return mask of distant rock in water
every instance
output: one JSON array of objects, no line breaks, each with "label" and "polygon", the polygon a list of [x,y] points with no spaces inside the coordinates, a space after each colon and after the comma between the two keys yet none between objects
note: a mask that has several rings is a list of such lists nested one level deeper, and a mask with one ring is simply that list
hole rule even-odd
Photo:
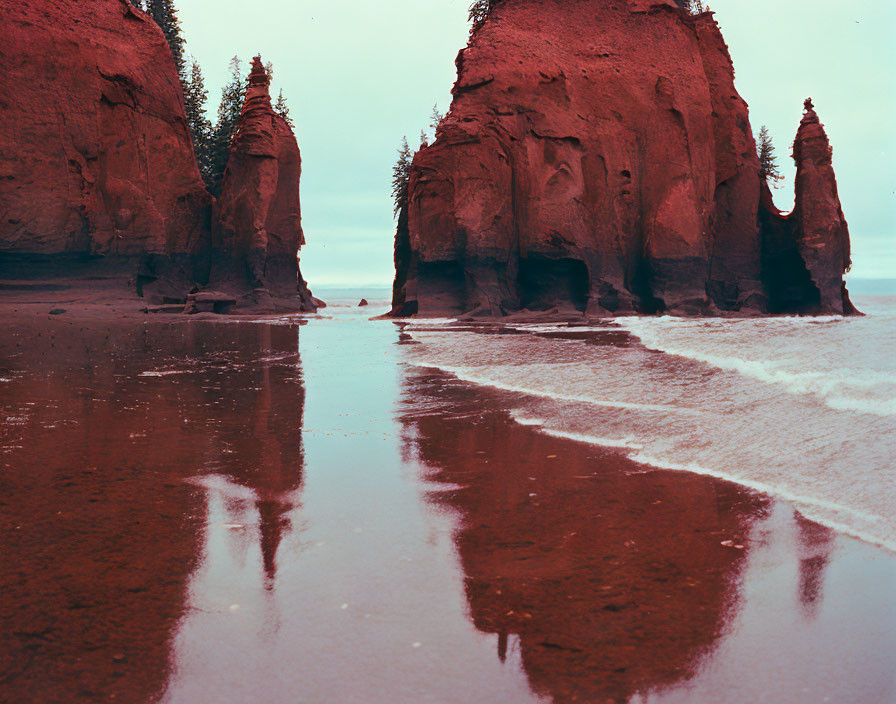
[{"label": "distant rock in water", "polygon": [[357,306],[361,307],[365,307],[369,305],[369,303],[366,299],[362,298]]},{"label": "distant rock in water", "polygon": [[842,277],[848,265],[848,233],[840,209],[827,140],[813,112],[807,113],[795,147],[799,170],[796,211],[787,219],[774,210],[760,168],[746,104],[735,89],[733,65],[713,14],[690,15],[671,0],[564,0],[498,0],[457,58],[458,74],[451,111],[438,127],[436,141],[416,154],[411,171],[407,209],[400,214],[395,249],[396,276],[392,314],[503,316],[526,310],[595,316],[662,312],[684,315],[752,315],[783,312],[852,313]]},{"label": "distant rock in water", "polygon": [[0,183],[0,278],[104,280],[126,297],[135,291],[153,303],[185,302],[190,292],[210,286],[237,301],[234,312],[267,308],[312,311],[319,306],[299,274],[297,252],[303,241],[299,203],[300,153],[291,128],[271,109],[266,72],[256,61],[220,202],[212,213],[213,199],[205,188],[196,163],[175,63],[163,33],[150,17],[124,0],[32,0],[4,3],[0,49]]},{"label": "distant rock in water", "polygon": [[296,303],[301,311],[315,311],[317,306],[300,274],[297,253],[304,242],[301,220],[299,189],[301,158],[296,139],[286,120],[273,110],[269,90],[270,79],[259,57],[255,57],[239,125],[223,182],[222,193],[214,209],[213,227],[211,287],[244,295],[250,293],[256,304],[291,307]]},{"label": "distant rock in water", "polygon": [[161,277],[173,280],[192,278],[192,265],[208,238],[209,196],[203,184],[195,161],[175,64],[162,32],[150,18],[123,0],[32,0],[4,3],[0,49],[0,182],[0,259],[5,277],[36,265],[70,274],[72,262],[82,263],[100,256],[93,273],[123,270],[140,275],[140,284],[149,287]]}]

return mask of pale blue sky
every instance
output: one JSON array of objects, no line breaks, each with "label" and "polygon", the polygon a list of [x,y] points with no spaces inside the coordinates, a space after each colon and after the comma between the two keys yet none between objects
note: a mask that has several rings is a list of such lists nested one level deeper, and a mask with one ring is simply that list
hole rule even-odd
[{"label": "pale blue sky", "polygon": [[[467,39],[466,9],[470,0],[339,0],[319,1],[246,0],[176,0],[190,52],[202,63],[214,111],[234,53],[245,60],[258,53],[275,65],[275,92],[282,88],[290,104],[303,157],[302,202],[307,245],[302,252],[302,270],[310,284],[388,284],[392,278],[392,241],[394,230],[390,192],[391,169],[401,137],[406,133],[415,147],[421,127],[426,126],[434,103],[446,112],[455,75],[454,58]],[[848,3],[841,0],[715,0],[711,2],[734,58],[737,88],[750,105],[753,128],[768,124],[788,178],[775,194],[780,208],[792,207],[792,162],[789,148],[801,117],[803,99],[811,95],[831,138],[844,209],[853,234],[854,277],[896,277],[896,130],[893,125],[896,103],[893,76],[896,69],[896,1],[876,0]]]}]

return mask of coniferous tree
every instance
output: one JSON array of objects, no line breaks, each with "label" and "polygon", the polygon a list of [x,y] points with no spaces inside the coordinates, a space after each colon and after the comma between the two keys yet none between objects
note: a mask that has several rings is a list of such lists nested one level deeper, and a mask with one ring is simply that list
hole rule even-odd
[{"label": "coniferous tree", "polygon": [[435,104],[431,116],[431,121],[430,126],[435,133],[445,116],[439,112],[437,103]]},{"label": "coniferous tree", "polygon": [[468,18],[473,24],[473,28],[476,29],[484,22],[492,8],[493,0],[474,0],[469,7]]},{"label": "coniferous tree", "polygon": [[778,166],[773,142],[767,127],[763,125],[760,130],[759,134],[757,150],[760,164],[760,175],[769,182],[775,183],[783,179]]},{"label": "coniferous tree", "polygon": [[283,93],[282,88],[279,92],[277,100],[274,106],[274,110],[285,120],[291,129],[295,129],[295,122],[291,117],[289,107]]},{"label": "coniferous tree", "polygon": [[218,118],[212,135],[210,147],[210,191],[216,198],[220,195],[223,178],[229,159],[233,140],[239,124],[247,82],[242,73],[242,65],[239,57],[235,56],[230,61],[231,79],[223,88],[218,110]]},{"label": "coniferous tree", "polygon": [[152,17],[162,30],[170,48],[183,87],[187,79],[185,55],[185,45],[176,8],[173,0],[144,0],[143,9]]},{"label": "coniferous tree", "polygon": [[427,133],[425,129],[422,129],[420,135],[420,149],[424,149],[429,146],[429,138]]},{"label": "coniferous tree", "polygon": [[200,172],[207,188],[212,185],[211,147],[213,132],[212,124],[206,115],[205,106],[208,95],[200,65],[197,61],[193,60],[191,66],[191,74],[185,85],[185,90],[184,94],[186,115],[190,129],[195,155]]},{"label": "coniferous tree", "polygon": [[699,14],[705,11],[702,0],[676,0],[676,3],[683,9],[694,15]]},{"label": "coniferous tree", "polygon": [[410,174],[413,156],[406,137],[403,137],[401,148],[398,151],[399,157],[393,169],[392,188],[392,195],[394,203],[394,214],[397,216],[408,204],[408,191]]}]

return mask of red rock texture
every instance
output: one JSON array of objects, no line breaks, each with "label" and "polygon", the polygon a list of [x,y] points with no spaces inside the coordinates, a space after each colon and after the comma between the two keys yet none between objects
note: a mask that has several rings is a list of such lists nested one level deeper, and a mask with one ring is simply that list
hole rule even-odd
[{"label": "red rock texture", "polygon": [[832,150],[823,127],[809,98],[793,147],[793,156],[797,167],[795,207],[792,213],[784,214],[776,208],[768,184],[762,183],[759,217],[762,239],[762,263],[772,312],[782,313],[860,315],[852,303],[843,278],[851,265],[849,229],[843,214],[832,164]]},{"label": "red rock texture", "polygon": [[[762,238],[757,222],[762,187],[747,106],[734,88],[734,72],[727,48],[711,12],[692,17],[670,0],[498,0],[457,59],[458,74],[451,110],[438,129],[435,143],[417,153],[411,172],[406,230],[400,220],[396,246],[396,278],[393,314],[443,314],[504,315],[522,310],[582,313],[597,315],[664,311],[678,314],[767,313],[769,288],[763,268]],[[829,181],[804,176],[805,192],[831,191]],[[829,214],[816,207],[804,219],[826,222]]]},{"label": "red rock texture", "polygon": [[304,241],[301,220],[299,185],[301,170],[301,156],[293,131],[284,119],[273,110],[269,93],[269,78],[259,56],[255,57],[240,121],[224,180],[221,197],[215,207],[213,231],[213,260],[211,285],[221,291],[237,291],[245,301],[265,305],[292,307],[305,311],[315,311],[317,305],[300,274],[297,253]]},{"label": "red rock texture", "polygon": [[140,260],[147,283],[176,260],[198,256],[208,236],[208,208],[211,203],[196,166],[174,61],[162,33],[151,19],[122,0],[33,0],[29,2],[3,2],[0,50],[0,183],[0,257],[19,261],[30,256],[101,255],[106,261],[117,258]]}]

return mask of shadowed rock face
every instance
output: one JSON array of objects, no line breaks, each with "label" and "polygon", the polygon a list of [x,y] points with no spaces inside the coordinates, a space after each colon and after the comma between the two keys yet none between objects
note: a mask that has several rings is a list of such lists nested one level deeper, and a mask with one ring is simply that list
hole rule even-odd
[{"label": "shadowed rock face", "polygon": [[301,157],[294,134],[284,119],[273,110],[269,93],[269,78],[259,56],[255,57],[237,134],[224,179],[221,197],[215,207],[212,278],[210,284],[214,288],[251,296],[255,302],[263,304],[273,302],[307,311],[316,311],[316,304],[299,272],[297,252],[304,243],[299,196]]},{"label": "shadowed rock face", "polygon": [[[758,228],[762,181],[747,106],[734,88],[732,63],[719,29],[710,12],[692,17],[671,0],[499,0],[457,59],[458,74],[451,111],[439,127],[435,143],[416,154],[410,179],[407,225],[396,240],[397,273],[393,313],[504,315],[522,310],[599,315],[665,311],[678,314],[765,314],[774,282],[763,266],[763,239]],[[797,196],[805,205],[820,198],[829,208],[802,208],[802,232],[827,231],[831,209],[839,211],[832,174],[801,179]],[[818,250],[820,285],[841,295],[843,267]],[[839,312],[827,294],[812,312]]]},{"label": "shadowed rock face", "polygon": [[0,258],[26,268],[30,258],[48,257],[67,262],[71,257],[102,256],[111,270],[113,259],[126,260],[133,273],[138,261],[146,284],[190,266],[208,239],[208,208],[211,202],[196,166],[175,65],[161,31],[151,19],[122,0],[57,0],[4,3],[0,82],[0,234]]}]

